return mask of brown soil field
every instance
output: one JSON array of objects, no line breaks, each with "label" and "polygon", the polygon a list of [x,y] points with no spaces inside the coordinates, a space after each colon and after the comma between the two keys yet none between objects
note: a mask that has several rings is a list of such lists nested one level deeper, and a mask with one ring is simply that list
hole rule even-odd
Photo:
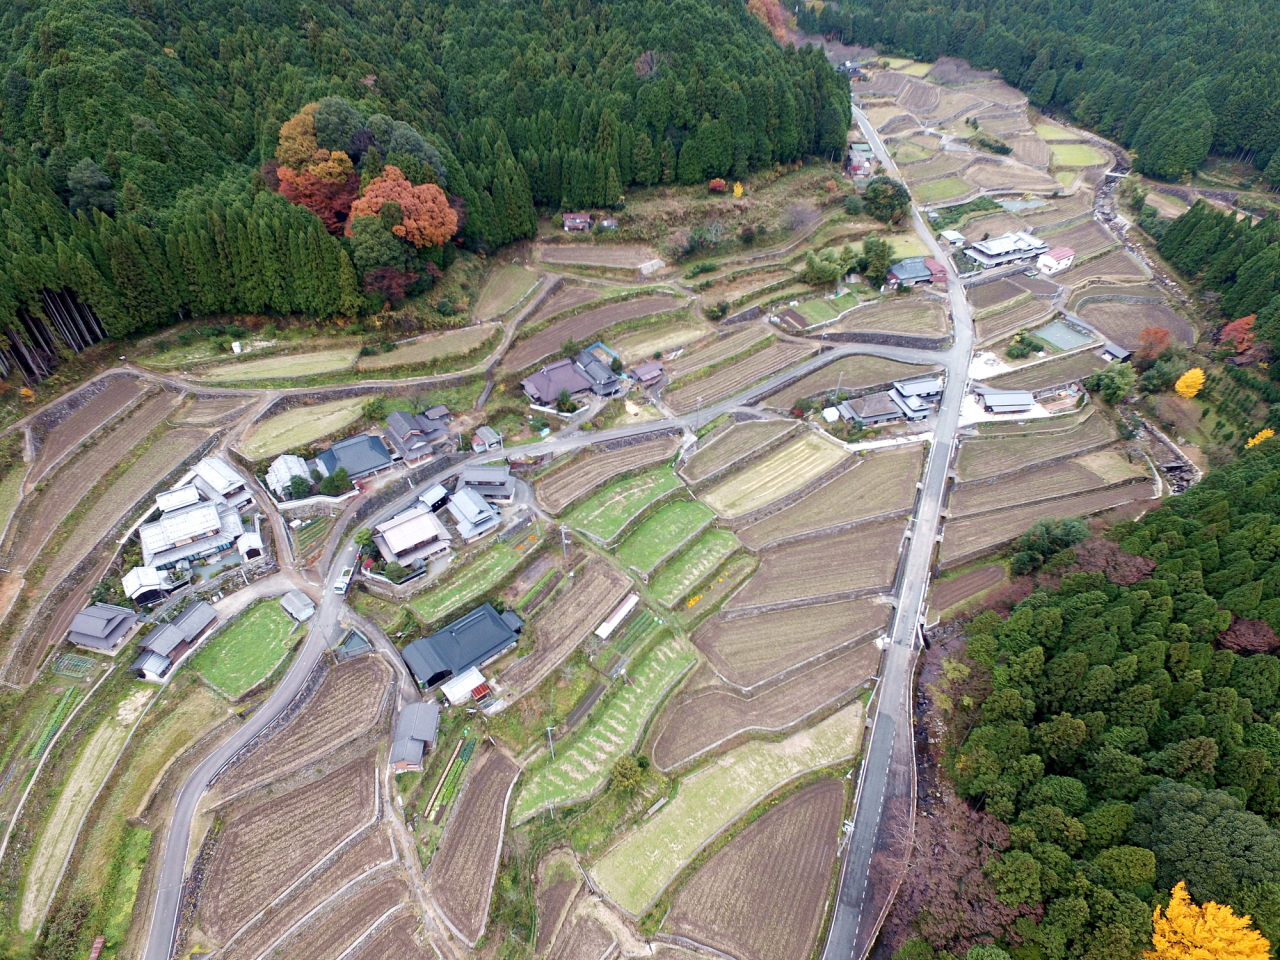
[{"label": "brown soil field", "polygon": [[935,582],[931,590],[928,602],[931,611],[941,612],[1003,582],[1006,576],[1006,569],[1001,564],[989,564],[968,571],[951,579]]},{"label": "brown soil field", "polygon": [[1067,246],[1074,250],[1077,257],[1085,257],[1117,244],[1117,240],[1100,224],[1095,220],[1091,219],[1063,230],[1040,234],[1041,238],[1052,247],[1057,246]]},{"label": "brown soil field", "polygon": [[883,629],[888,619],[890,607],[867,599],[837,602],[731,619],[717,613],[694,633],[693,641],[708,657],[717,673],[734,686],[747,689],[821,654],[831,651],[849,641]]},{"label": "brown soil field", "polygon": [[30,565],[47,538],[75,506],[128,451],[150,433],[178,403],[179,394],[162,392],[136,406],[127,418],[96,438],[93,445],[75,456],[38,487],[35,495],[28,497],[10,530],[9,541],[14,547],[10,566],[24,571]]},{"label": "brown soil field", "polygon": [[286,725],[265,741],[239,763],[225,772],[214,787],[220,795],[229,796],[259,782],[272,779],[308,763],[368,731],[376,721],[392,676],[391,668],[379,657],[367,656],[345,662],[330,669],[311,698]]},{"label": "brown soil field", "polygon": [[668,771],[693,759],[705,751],[747,731],[776,732],[800,721],[854,689],[876,673],[881,653],[874,643],[867,642],[852,647],[779,683],[768,686],[749,698],[719,681],[673,700],[663,711],[657,723],[650,751],[653,761],[661,770]]},{"label": "brown soil field", "polygon": [[1033,231],[1048,228],[1079,217],[1092,215],[1092,194],[1088,191],[1081,191],[1070,196],[1052,199],[1047,206],[1025,211],[1019,216]]},{"label": "brown soil field", "polygon": [[1017,537],[1038,520],[1086,516],[1124,504],[1150,498],[1154,487],[1149,483],[1139,483],[1086,493],[1056,501],[1012,508],[997,513],[961,518],[947,523],[940,557],[944,564],[995,546]]},{"label": "brown soil field", "polygon": [[47,568],[43,582],[54,583],[62,580],[107,533],[130,512],[142,497],[199,447],[208,435],[206,431],[196,428],[173,429],[144,452],[102,495],[77,524]]},{"label": "brown soil field", "polygon": [[914,446],[870,452],[855,466],[796,503],[736,532],[739,539],[751,549],[756,550],[781,538],[799,535],[889,512],[908,509],[915,500],[915,485],[920,473],[923,446]]},{"label": "brown soil field", "polygon": [[344,852],[312,881],[278,908],[273,910],[260,922],[219,954],[220,960],[255,960],[312,910],[336,894],[342,887],[378,865],[391,862],[394,858],[391,840],[385,830],[377,828]]},{"label": "brown soil field", "polygon": [[1083,378],[1105,367],[1106,363],[1090,349],[1081,352],[1035,364],[992,378],[987,382],[993,387],[1008,389],[1040,390]]},{"label": "brown soil field", "polygon": [[895,380],[905,380],[925,375],[939,368],[930,366],[906,364],[878,357],[858,355],[842,358],[787,386],[767,399],[766,405],[779,410],[790,410],[799,399],[837,390],[859,391],[888,384]]},{"label": "brown soil field", "polygon": [[814,352],[814,347],[789,342],[779,341],[741,360],[726,365],[665,395],[666,404],[677,414],[687,413],[697,408],[697,398],[701,397],[704,405],[712,404],[748,388],[758,381],[797,363]]},{"label": "brown soil field", "polygon": [[718,278],[714,286],[700,294],[700,299],[705,308],[719,300],[734,303],[758,290],[783,280],[794,279],[794,274],[786,268],[779,268],[745,274],[726,281]]},{"label": "brown soil field", "polygon": [[964,440],[957,461],[957,471],[961,481],[983,479],[1014,471],[1041,461],[1079,452],[1114,439],[1112,427],[1099,415],[1095,414],[1077,425],[1061,433],[1041,431],[1026,434],[971,438]]},{"label": "brown soil field", "polygon": [[176,416],[173,420],[174,424],[201,426],[209,425],[238,411],[247,409],[251,401],[242,397],[230,396],[226,397],[215,397],[198,400],[190,405],[187,409]]},{"label": "brown soil field", "polygon": [[362,949],[359,955],[366,957],[370,960],[429,960],[435,956],[431,950],[423,948],[414,937],[414,933],[420,923],[419,918],[410,912],[388,923],[367,946]]},{"label": "brown soil field", "polygon": [[538,259],[547,264],[580,264],[611,267],[634,268],[656,258],[657,254],[651,247],[635,245],[597,245],[574,242],[565,244],[538,246],[537,251]]},{"label": "brown soil field", "polygon": [[964,180],[976,186],[992,189],[1037,190],[1057,190],[1062,187],[1056,180],[1039,170],[1014,162],[1007,161],[1002,163],[977,163],[968,168],[963,175]]},{"label": "brown soil field", "polygon": [[586,916],[579,916],[570,927],[562,931],[548,960],[601,960],[616,939],[596,920]]},{"label": "brown soil field", "polygon": [[527,319],[526,323],[531,325],[539,323],[559,313],[588,303],[599,298],[600,292],[597,288],[565,285],[551,297],[545,301],[533,315]]},{"label": "brown soil field", "polygon": [[317,781],[271,799],[242,812],[231,812],[216,843],[202,887],[198,905],[198,926],[221,943],[363,824],[375,815],[374,800],[377,772],[374,758],[367,755],[340,768]]},{"label": "brown soil field", "polygon": [[[983,98],[1005,106],[1018,106],[1027,103],[1026,95],[1003,81],[995,80],[972,89],[972,93]],[[986,73],[987,78],[994,75],[991,73]]]},{"label": "brown soil field", "polygon": [[903,532],[903,521],[898,518],[872,523],[825,537],[806,539],[761,551],[759,567],[747,583],[726,602],[725,610],[733,610],[846,593],[850,591],[890,586],[897,566],[899,547]]},{"label": "brown soil field", "polygon": [[[1036,135],[1022,136],[1008,137],[1006,142],[1012,147],[1014,157],[1021,162],[1030,166],[1040,169],[1048,168],[1052,155],[1049,146]],[[996,124],[992,122],[985,122],[980,125],[997,136],[1005,135],[995,129]],[[1006,133],[1018,128],[1005,129]],[[1008,128],[1003,123],[1001,127]]]},{"label": "brown soil field", "polygon": [[502,752],[490,748],[475,766],[460,802],[450,818],[439,847],[431,862],[428,883],[438,908],[467,941],[473,943],[482,935],[488,914],[490,894],[496,871],[510,789],[521,768]]},{"label": "brown soil field", "polygon": [[863,109],[863,111],[877,131],[885,132],[891,129],[895,130],[900,126],[918,126],[918,121],[895,104],[885,106],[875,106]]},{"label": "brown soil field", "polygon": [[1032,300],[1026,303],[975,321],[975,328],[979,341],[984,342],[1007,335],[1029,326],[1034,325],[1047,318],[1055,311],[1050,301]]},{"label": "brown soil field", "polygon": [[901,107],[918,115],[923,112],[928,113],[938,104],[940,97],[940,88],[934,85],[913,79],[907,82],[898,97],[898,102]]},{"label": "brown soil field", "polygon": [[762,421],[750,421],[732,425],[726,430],[718,432],[712,440],[692,455],[680,470],[681,475],[689,482],[696,483],[749,456],[798,426],[797,422],[788,420],[766,420]]},{"label": "brown soil field", "polygon": [[985,102],[967,91],[959,91],[949,90],[942,93],[936,106],[927,113],[927,119],[935,123],[961,117],[985,106]]},{"label": "brown soil field", "polygon": [[1002,279],[970,287],[967,292],[967,298],[977,311],[986,310],[1026,295],[1026,291],[1015,283],[1007,279]]},{"label": "brown soil field", "polygon": [[534,619],[530,625],[536,639],[533,651],[518,660],[501,675],[501,683],[512,691],[511,700],[532,689],[573,651],[588,632],[596,628],[632,586],[632,581],[603,560],[596,560],[578,573],[572,586]]},{"label": "brown soil field", "polygon": [[666,364],[664,372],[673,381],[704,367],[719,362],[745,350],[754,344],[770,336],[772,332],[766,325],[759,323],[752,323],[737,329],[675,359]]},{"label": "brown soil field", "polygon": [[1040,499],[1082,492],[1105,485],[1099,477],[1075,461],[1066,461],[1004,479],[977,481],[958,485],[951,496],[949,503],[950,514],[954,517],[987,512],[1019,504],[1031,499]]},{"label": "brown soil field", "polygon": [[930,69],[927,75],[929,80],[942,84],[960,84],[981,83],[989,80],[996,76],[995,72],[979,70],[970,66],[966,61],[951,57],[940,57]]},{"label": "brown soil field", "polygon": [[273,950],[272,957],[281,960],[337,960],[360,936],[389,911],[411,899],[411,892],[402,879],[395,878],[385,880],[355,895],[341,904],[327,908],[320,916],[319,921],[284,949]]},{"label": "brown soil field", "polygon": [[1027,225],[1022,219],[1004,211],[989,214],[971,220],[960,230],[970,241],[977,241],[983,239],[984,235],[991,237],[997,237],[1010,232],[1019,232],[1027,229]]},{"label": "brown soil field", "polygon": [[1162,299],[1164,295],[1158,287],[1150,283],[1118,284],[1107,284],[1103,283],[1091,285],[1073,293],[1068,302],[1069,309],[1075,310],[1083,299],[1093,299],[1103,297],[1148,297]]},{"label": "brown soil field", "polygon": [[1008,139],[1019,134],[1031,133],[1033,129],[1025,117],[1007,117],[990,115],[986,111],[979,115],[981,128],[1000,137]]},{"label": "brown soil field", "polygon": [[663,323],[655,323],[640,330],[613,337],[610,345],[622,358],[626,365],[653,358],[655,352],[666,354],[683,347],[687,347],[714,334],[710,327],[691,318],[686,317]]},{"label": "brown soil field", "polygon": [[541,479],[535,485],[535,492],[538,502],[553,515],[558,514],[571,504],[608,480],[623,473],[655,464],[672,457],[680,443],[680,437],[676,435],[636,444],[616,451],[590,452],[585,456]]},{"label": "brown soil field", "polygon": [[512,345],[501,366],[508,371],[522,370],[555,353],[570,339],[580,342],[595,338],[602,331],[615,324],[629,320],[681,309],[686,301],[669,296],[646,296],[607,305],[581,313],[554,323],[523,341]]},{"label": "brown soil field", "polygon": [[1111,340],[1133,351],[1139,346],[1141,331],[1149,327],[1162,327],[1170,332],[1175,341],[1189,345],[1194,342],[1194,332],[1187,320],[1165,304],[1127,303],[1120,301],[1105,301],[1085,304],[1079,315]]},{"label": "brown soil field", "polygon": [[1048,278],[1019,276],[1016,282],[1020,286],[1037,295],[1052,297],[1056,296],[1058,292],[1058,285]]},{"label": "brown soil field", "polygon": [[1075,288],[1092,279],[1103,279],[1123,282],[1129,280],[1141,281],[1147,278],[1140,266],[1124,249],[1116,249],[1076,266],[1055,278],[1061,284]]},{"label": "brown soil field", "polygon": [[972,157],[949,154],[941,154],[923,162],[902,167],[902,174],[907,181],[912,184],[943,177],[965,167]]},{"label": "brown soil field", "polygon": [[545,953],[568,905],[582,883],[576,877],[572,879],[561,879],[544,887],[540,885],[536,893],[537,931],[535,953],[540,955]]},{"label": "brown soil field", "polygon": [[871,80],[861,87],[860,92],[867,94],[887,96],[897,96],[902,90],[909,80],[907,75],[899,73],[884,71],[875,74]]},{"label": "brown soil field", "polygon": [[131,376],[115,378],[90,400],[43,436],[40,442],[38,455],[32,466],[33,476],[37,475],[66,452],[77,445],[87,436],[120,412],[124,406],[139,395],[143,388],[143,381]]},{"label": "brown soil field", "polygon": [[484,323],[455,330],[424,336],[384,353],[380,352],[358,359],[356,369],[360,371],[381,370],[404,365],[425,363],[441,357],[464,354],[478,346],[500,329],[498,325]]},{"label": "brown soil field", "polygon": [[664,924],[674,933],[742,960],[792,960],[810,955],[819,932],[831,883],[845,801],[845,790],[840,780],[824,780],[804,789],[759,818],[718,851],[677,894]]},{"label": "brown soil field", "polygon": [[832,333],[872,331],[924,336],[944,336],[950,327],[945,305],[936,301],[912,298],[907,300],[893,300],[856,308],[836,323],[823,329]]}]

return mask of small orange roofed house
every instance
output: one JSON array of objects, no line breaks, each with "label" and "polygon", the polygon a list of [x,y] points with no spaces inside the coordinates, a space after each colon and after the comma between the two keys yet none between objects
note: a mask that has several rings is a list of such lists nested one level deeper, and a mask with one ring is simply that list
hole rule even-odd
[{"label": "small orange roofed house", "polygon": [[567,212],[562,214],[563,228],[566,232],[584,232],[591,230],[591,216],[589,213],[577,212]]},{"label": "small orange roofed house", "polygon": [[1037,263],[1037,267],[1042,274],[1053,275],[1062,272],[1070,268],[1074,261],[1075,251],[1068,247],[1063,246],[1050,249],[1039,256]]}]

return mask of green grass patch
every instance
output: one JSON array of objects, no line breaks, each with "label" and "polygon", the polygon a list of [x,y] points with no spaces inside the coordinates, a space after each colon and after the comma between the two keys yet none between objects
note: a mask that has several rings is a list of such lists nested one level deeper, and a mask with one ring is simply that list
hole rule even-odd
[{"label": "green grass patch", "polygon": [[531,291],[538,280],[538,274],[515,264],[506,264],[494,271],[489,277],[478,299],[473,312],[478,319],[484,321],[500,316],[512,308]]},{"label": "green grass patch", "polygon": [[[25,464],[19,463],[13,465],[0,482],[0,518],[8,519],[13,516],[19,502],[22,486],[26,472]],[[4,525],[4,520],[0,520],[0,527]]]},{"label": "green grass patch", "polygon": [[929,203],[942,201],[963,195],[973,189],[970,185],[958,177],[953,176],[937,180],[930,181],[914,186],[911,191],[918,202]]},{"label": "green grass patch", "polygon": [[607,486],[573,510],[564,520],[568,525],[606,541],[617,535],[634,516],[659,497],[681,485],[671,468],[667,466]]},{"label": "green grass patch", "polygon": [[616,550],[617,559],[625,567],[634,567],[643,572],[651,571],[659,562],[705,526],[715,517],[712,510],[698,501],[676,501],[663,506],[639,525]]},{"label": "green grass patch", "polygon": [[654,597],[667,608],[671,607],[695,585],[714,570],[739,547],[738,541],[730,531],[721,529],[712,529],[707,531],[662,570],[650,584],[650,589]]},{"label": "green grass patch", "polygon": [[1066,140],[1078,139],[1077,134],[1051,123],[1041,123],[1035,125],[1035,131],[1038,136],[1045,141]]},{"label": "green grass patch", "polygon": [[1059,166],[1074,167],[1090,166],[1104,162],[1105,158],[1099,151],[1087,144],[1050,143],[1050,147],[1054,163]]},{"label": "green grass patch", "polygon": [[288,652],[293,643],[292,632],[295,623],[281,608],[276,599],[267,599],[258,603],[241,614],[226,628],[207,641],[192,659],[192,669],[216,689],[231,699],[237,699],[267,678]]},{"label": "green grass patch", "polygon": [[110,886],[108,893],[106,923],[101,932],[107,939],[102,957],[107,958],[115,957],[122,946],[127,936],[142,874],[148,857],[153,834],[151,830],[139,827],[128,827],[111,868]]},{"label": "green grass patch", "polygon": [[490,591],[521,563],[535,552],[538,541],[534,538],[526,537],[510,543],[494,541],[478,556],[453,571],[442,584],[429,589],[427,593],[413,600],[410,605],[428,624]]},{"label": "green grass patch", "polygon": [[581,699],[600,678],[599,674],[592,668],[585,653],[580,650],[572,654],[565,664],[553,671],[530,693],[489,721],[489,732],[509,745],[518,752],[527,748],[536,740],[540,739],[545,743],[547,727],[557,726],[569,715]]},{"label": "green grass patch", "polygon": [[822,298],[803,302],[795,309],[813,323],[820,323],[835,319],[839,314],[857,305],[859,300],[856,294],[848,293],[832,299]]},{"label": "green grass patch", "polygon": [[549,806],[580,801],[598,790],[607,780],[614,762],[635,746],[650,715],[670,687],[697,660],[686,644],[669,635],[631,665],[626,682],[619,683],[592,722],[556,751],[556,757],[528,776],[514,806],[513,821],[518,822]]}]

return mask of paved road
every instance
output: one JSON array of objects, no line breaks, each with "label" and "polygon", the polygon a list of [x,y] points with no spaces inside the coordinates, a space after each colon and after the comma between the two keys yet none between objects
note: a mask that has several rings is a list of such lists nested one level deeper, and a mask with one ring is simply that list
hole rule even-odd
[{"label": "paved road", "polygon": [[[869,953],[890,902],[905,851],[903,840],[914,809],[915,779],[912,710],[912,680],[918,634],[940,520],[940,513],[974,341],[972,315],[961,283],[918,211],[913,208],[914,227],[934,258],[947,265],[955,344],[944,354],[934,355],[947,368],[947,380],[914,519],[901,591],[883,662],[872,729],[861,769],[856,808],[841,867],[838,897],[822,960],[860,960]],[[878,159],[894,177],[896,168],[869,121],[855,106],[854,115]]]}]

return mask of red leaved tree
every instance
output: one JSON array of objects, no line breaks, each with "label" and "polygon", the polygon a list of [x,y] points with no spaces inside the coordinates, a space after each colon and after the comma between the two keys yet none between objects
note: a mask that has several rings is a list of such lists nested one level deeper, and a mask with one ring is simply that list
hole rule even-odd
[{"label": "red leaved tree", "polygon": [[748,0],[747,7],[749,12],[769,28],[778,42],[782,43],[785,38],[786,13],[782,10],[779,0]]},{"label": "red leaved tree", "polygon": [[[435,184],[412,185],[397,166],[387,165],[380,176],[369,183],[363,195],[352,204],[350,217],[378,216],[384,204],[388,202],[398,203],[402,212],[402,222],[392,227],[394,233],[418,247],[443,245],[455,234],[458,223],[458,216],[441,189]],[[348,224],[347,234],[352,233]]]},{"label": "red leaved tree", "polygon": [[375,293],[393,306],[397,305],[405,299],[408,289],[419,279],[419,275],[411,272],[399,270],[393,267],[382,267],[369,271],[364,278],[364,287],[367,292]]},{"label": "red leaved tree", "polygon": [[1234,343],[1237,354],[1244,353],[1253,346],[1255,339],[1253,329],[1257,314],[1253,314],[1233,321],[1222,328],[1219,338],[1219,343],[1224,344],[1229,340]]},{"label": "red leaved tree", "polygon": [[1159,327],[1148,327],[1143,330],[1140,335],[1138,348],[1135,352],[1134,357],[1137,366],[1145,368],[1152,366],[1163,352],[1167,349],[1170,343],[1170,334],[1167,329]]},{"label": "red leaved tree", "polygon": [[318,216],[332,234],[341,230],[348,218],[359,189],[359,178],[345,152],[318,150],[311,155],[309,163],[299,170],[282,164],[275,172],[279,182],[279,193],[292,203],[304,206]]}]

